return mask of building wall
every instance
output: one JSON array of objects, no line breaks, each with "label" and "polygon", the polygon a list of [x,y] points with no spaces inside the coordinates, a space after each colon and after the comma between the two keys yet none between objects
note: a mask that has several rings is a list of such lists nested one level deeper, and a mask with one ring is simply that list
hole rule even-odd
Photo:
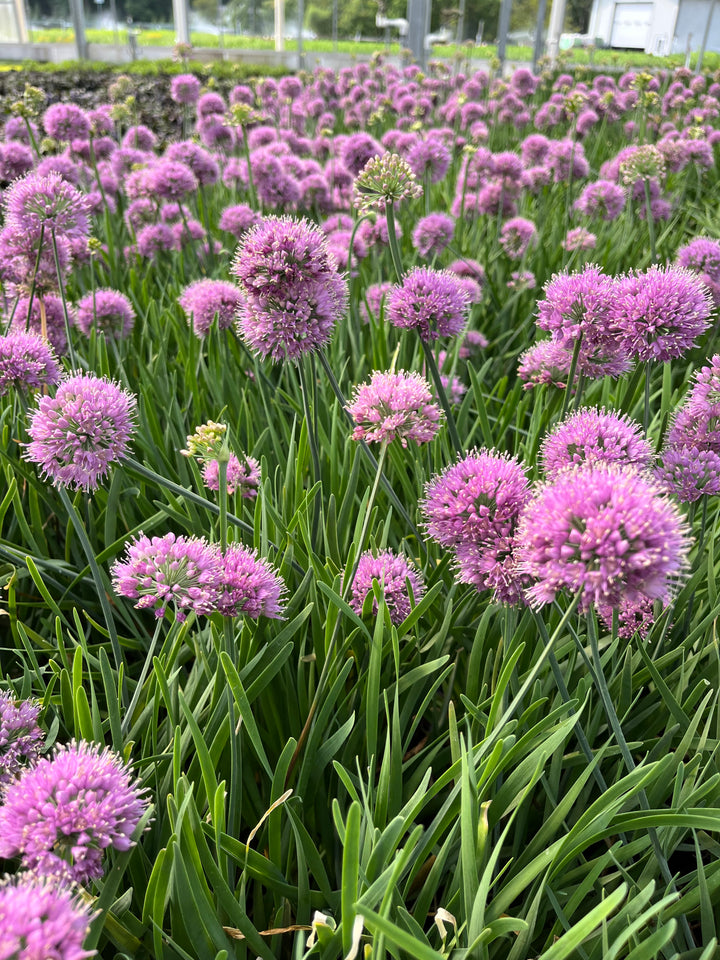
[{"label": "building wall", "polygon": [[[674,46],[672,52],[684,52],[687,48],[689,35],[691,35],[690,44],[691,50],[697,50],[701,42],[706,25],[710,6],[707,0],[681,0],[675,31]],[[709,51],[720,52],[720,4],[715,3],[710,32],[706,48]]]}]

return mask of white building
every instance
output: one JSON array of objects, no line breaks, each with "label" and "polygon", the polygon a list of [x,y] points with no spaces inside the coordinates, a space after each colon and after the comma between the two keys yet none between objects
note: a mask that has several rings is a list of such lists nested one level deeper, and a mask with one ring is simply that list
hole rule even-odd
[{"label": "white building", "polygon": [[591,39],[600,40],[609,47],[644,50],[648,54],[664,55],[698,50],[710,16],[711,18],[706,50],[720,52],[720,4],[710,0],[594,0],[589,23],[588,34]]}]

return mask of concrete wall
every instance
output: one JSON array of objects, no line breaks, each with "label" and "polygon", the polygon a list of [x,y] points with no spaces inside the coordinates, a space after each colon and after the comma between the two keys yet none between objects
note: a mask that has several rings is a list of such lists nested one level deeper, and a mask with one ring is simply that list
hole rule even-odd
[{"label": "concrete wall", "polygon": [[[699,48],[711,6],[711,0],[654,0],[652,17],[645,50],[648,54],[663,55],[687,51],[688,37],[691,35],[690,47],[694,52]],[[594,0],[589,23],[588,34],[609,44],[611,39],[616,0]],[[720,52],[720,4],[716,2],[707,46],[707,50]]]}]

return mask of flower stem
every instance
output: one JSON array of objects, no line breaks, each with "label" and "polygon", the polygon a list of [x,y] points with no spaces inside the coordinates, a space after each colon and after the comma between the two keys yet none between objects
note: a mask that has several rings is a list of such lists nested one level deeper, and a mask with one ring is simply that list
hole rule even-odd
[{"label": "flower stem", "polygon": [[650,192],[649,183],[648,179],[644,179],[643,182],[645,201],[646,217],[648,225],[649,240],[651,255],[651,260],[652,264],[657,263],[657,256],[655,230],[654,220],[652,214]]},{"label": "flower stem", "polygon": [[58,486],[58,491],[60,498],[73,525],[87,559],[102,609],[114,657],[117,670],[122,673],[122,689],[121,693],[124,706],[127,706],[127,691],[123,657],[109,601],[99,568],[83,522],[74,505],[70,499],[66,490],[63,486]]},{"label": "flower stem", "polygon": [[395,271],[398,284],[402,283],[404,275],[396,233],[395,219],[393,201],[387,201],[386,206],[386,218],[388,230],[388,242]]},{"label": "flower stem", "polygon": [[66,335],[68,344],[68,351],[72,370],[78,370],[77,361],[72,342],[70,321],[65,294],[64,286],[61,275],[55,232],[52,229],[51,233],[53,254],[57,278],[61,299],[65,324]]},{"label": "flower stem", "polygon": [[130,730],[132,721],[132,716],[141,695],[143,686],[151,666],[155,649],[160,636],[163,619],[158,617],[156,624],[155,629],[142,670],[129,705],[126,710],[123,718],[121,722],[121,732],[123,736]]},{"label": "flower stem", "polygon": [[649,428],[650,418],[650,383],[651,377],[650,362],[648,361],[645,368],[644,389],[644,427],[645,435],[647,436]]},{"label": "flower stem", "polygon": [[[603,668],[599,648],[596,622],[592,610],[587,616],[587,632],[592,656],[595,666],[594,678],[607,719],[618,746],[628,773],[632,773],[636,766],[623,732],[621,724],[614,707]],[[677,893],[677,889],[666,858],[659,841],[658,834],[654,827],[648,827],[648,833],[662,876],[671,892]],[[696,945],[684,914],[681,919],[681,926],[689,949],[694,949]],[[641,789],[638,794],[638,800],[642,809],[648,811],[650,807],[645,790]]]},{"label": "flower stem", "polygon": [[571,362],[567,385],[563,402],[562,412],[561,410],[560,421],[564,420],[570,407],[570,399],[574,380],[578,364],[582,340],[582,333],[575,342]]},{"label": "flower stem", "polygon": [[[316,433],[310,403],[309,386],[306,373],[304,360],[301,356],[298,366],[303,406],[313,467],[313,477],[314,483],[321,482],[321,472]],[[316,496],[314,501],[311,542],[316,544],[320,510],[320,498]]]},{"label": "flower stem", "polygon": [[[289,781],[300,754],[307,739],[320,698],[326,687],[331,667],[335,661],[335,649],[340,630],[341,615],[339,610],[313,699],[311,703],[306,721],[300,735],[288,769],[285,783]],[[387,441],[382,443],[377,463],[377,468],[372,488],[365,509],[365,513],[351,572],[342,585],[341,598],[347,600],[364,549],[373,507],[383,474],[382,472],[387,450]]]},{"label": "flower stem", "polygon": [[[399,499],[387,477],[383,474],[381,478],[382,485],[393,505],[415,536],[421,550],[426,554],[427,550],[423,539],[403,504]],[[323,351],[318,351],[318,356],[333,390],[350,425],[354,427],[354,421],[347,408],[347,401],[327,359]],[[362,450],[373,470],[377,470],[378,463],[365,440],[361,440],[359,443]]]},{"label": "flower stem", "polygon": [[458,458],[463,455],[463,447],[458,434],[453,413],[449,403],[445,389],[443,385],[438,367],[430,345],[420,336],[420,340],[425,357],[426,365],[432,377],[439,399],[444,411],[452,445]]}]

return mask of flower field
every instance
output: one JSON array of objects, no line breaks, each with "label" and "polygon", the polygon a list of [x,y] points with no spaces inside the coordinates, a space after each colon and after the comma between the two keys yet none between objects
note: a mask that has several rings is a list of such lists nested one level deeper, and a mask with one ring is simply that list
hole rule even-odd
[{"label": "flower field", "polygon": [[167,80],[178,120],[169,139],[140,123],[128,80],[117,78],[93,106],[50,102],[34,87],[8,106],[0,149],[3,332],[0,338],[0,870],[0,958],[12,960],[306,958],[706,960],[720,956],[720,738],[717,533],[720,486],[720,77],[685,71],[607,75],[516,72],[506,80],[432,64],[426,74],[373,61],[347,70],[238,83],[226,97],[188,72]]}]

